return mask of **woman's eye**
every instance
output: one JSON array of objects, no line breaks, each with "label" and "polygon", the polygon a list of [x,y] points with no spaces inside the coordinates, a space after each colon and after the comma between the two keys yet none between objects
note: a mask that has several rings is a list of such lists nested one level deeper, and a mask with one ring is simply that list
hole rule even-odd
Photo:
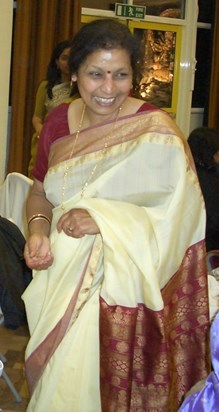
[{"label": "woman's eye", "polygon": [[99,72],[91,72],[88,74],[92,77],[97,78],[101,78],[102,74]]},{"label": "woman's eye", "polygon": [[128,73],[124,72],[120,72],[115,74],[115,78],[122,79],[127,77],[128,75]]}]

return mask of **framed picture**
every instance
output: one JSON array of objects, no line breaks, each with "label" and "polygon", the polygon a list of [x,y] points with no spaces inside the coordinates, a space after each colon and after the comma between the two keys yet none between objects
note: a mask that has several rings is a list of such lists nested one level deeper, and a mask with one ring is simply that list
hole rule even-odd
[{"label": "framed picture", "polygon": [[138,36],[142,46],[144,58],[139,70],[139,78],[136,86],[133,91],[133,95],[166,110],[174,115],[176,115],[179,78],[180,53],[181,49],[181,37],[182,27],[175,25],[137,21],[129,21],[129,28],[137,36]]}]

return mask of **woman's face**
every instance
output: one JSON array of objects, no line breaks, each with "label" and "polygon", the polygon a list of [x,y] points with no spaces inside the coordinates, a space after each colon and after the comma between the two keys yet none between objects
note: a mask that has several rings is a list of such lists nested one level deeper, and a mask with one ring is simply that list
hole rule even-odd
[{"label": "woman's face", "polygon": [[112,115],[121,107],[129,94],[132,86],[132,69],[129,55],[127,51],[123,49],[115,49],[109,50],[101,49],[87,56],[85,62],[80,67],[77,74],[72,76],[72,80],[77,82],[78,87],[80,94],[88,109],[97,115],[105,115],[110,117]]},{"label": "woman's face", "polygon": [[56,63],[62,74],[67,75],[69,75],[69,68],[68,61],[70,52],[70,48],[65,48],[59,57],[56,61]]}]

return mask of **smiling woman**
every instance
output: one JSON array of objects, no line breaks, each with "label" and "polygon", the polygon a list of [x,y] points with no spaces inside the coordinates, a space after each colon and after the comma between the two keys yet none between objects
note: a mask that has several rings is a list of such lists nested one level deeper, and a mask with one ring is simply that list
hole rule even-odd
[{"label": "smiling woman", "polygon": [[[129,56],[126,50],[119,48],[118,49],[108,50],[98,50],[87,57],[86,62],[81,65],[76,73],[72,75],[72,80],[77,82],[77,87],[79,88],[81,97],[87,108],[86,119],[87,117],[87,126],[91,126],[99,122],[113,119],[116,115],[118,110],[122,106],[129,94],[132,84],[133,73]],[[74,111],[73,105],[70,110],[70,131],[75,132],[75,122],[71,112]],[[92,111],[88,109],[92,107]]]},{"label": "smiling woman", "polygon": [[[139,42],[126,26],[115,21],[106,19],[84,25],[74,38],[69,59],[70,72],[81,97],[73,102],[61,104],[48,115],[40,136],[36,165],[33,171],[34,181],[27,202],[27,216],[29,223],[29,234],[25,247],[26,264],[35,271],[33,280],[23,295],[26,308],[31,337],[26,352],[26,373],[31,394],[27,412],[57,412],[61,410],[83,412],[143,411],[176,412],[184,395],[193,384],[208,373],[206,342],[209,322],[204,233],[205,229],[205,213],[203,200],[187,142],[170,116],[156,107],[130,96],[140,57]],[[199,363],[194,363],[199,351]]]}]

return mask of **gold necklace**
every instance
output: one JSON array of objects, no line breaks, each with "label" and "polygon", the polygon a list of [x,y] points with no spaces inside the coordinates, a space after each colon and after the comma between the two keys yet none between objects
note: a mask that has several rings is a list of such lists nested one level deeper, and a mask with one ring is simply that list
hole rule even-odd
[{"label": "gold necklace", "polygon": [[84,103],[81,116],[76,134],[69,157],[66,162],[65,165],[65,169],[63,177],[62,195],[62,199],[61,206],[62,210],[65,210],[64,205],[64,201],[66,188],[66,184],[69,170],[68,162],[72,156],[73,156],[76,144],[77,141],[80,133],[84,118],[85,110],[86,110],[86,106]]},{"label": "gold necklace", "polygon": [[[114,121],[112,130],[110,134],[103,139],[104,141],[104,146],[101,152],[100,158],[94,166],[91,171],[91,172],[88,177],[82,188],[81,193],[81,198],[83,198],[86,190],[96,171],[98,166],[103,158],[104,155],[108,148],[108,143],[111,138],[111,135],[113,131],[114,130],[121,111],[122,110],[122,106],[120,106]],[[62,210],[65,210],[64,206],[64,202],[66,187],[67,179],[69,170],[68,161],[73,156],[75,149],[79,136],[83,122],[86,109],[86,105],[84,103],[81,116],[79,124],[73,144],[68,160],[66,161],[65,170],[63,177],[62,196],[62,201],[61,206]]]}]

